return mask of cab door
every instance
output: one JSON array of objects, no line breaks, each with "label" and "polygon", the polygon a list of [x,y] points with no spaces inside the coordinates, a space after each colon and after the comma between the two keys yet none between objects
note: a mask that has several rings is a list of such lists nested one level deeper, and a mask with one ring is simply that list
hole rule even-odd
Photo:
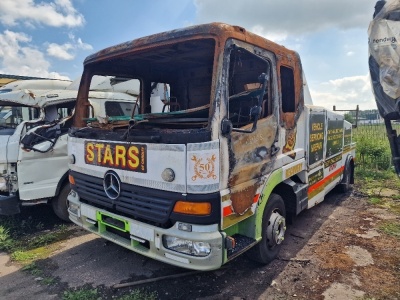
[{"label": "cab door", "polygon": [[20,200],[29,200],[53,197],[55,196],[59,182],[68,171],[68,159],[67,146],[69,123],[63,116],[68,114],[68,110],[64,108],[58,108],[57,112],[60,122],[51,122],[51,125],[47,124],[36,127],[28,131],[26,135],[22,137],[18,157],[17,165]]},{"label": "cab door", "polygon": [[[274,113],[272,100],[274,94],[272,81],[276,78],[271,62],[275,57],[266,51],[260,55],[256,55],[250,45],[235,41],[240,47],[234,47],[229,54],[228,96],[227,107],[228,113],[227,118],[232,125],[232,131],[228,142],[230,170],[228,179],[229,197],[224,197],[223,210],[224,214],[223,227],[228,227],[254,214],[259,194],[263,184],[262,177],[270,173],[279,148],[274,146],[277,140],[278,124],[276,114]],[[253,132],[255,110],[261,101],[260,115],[256,124],[256,128]],[[264,84],[258,79],[267,78]],[[262,85],[266,86],[264,91]]]}]

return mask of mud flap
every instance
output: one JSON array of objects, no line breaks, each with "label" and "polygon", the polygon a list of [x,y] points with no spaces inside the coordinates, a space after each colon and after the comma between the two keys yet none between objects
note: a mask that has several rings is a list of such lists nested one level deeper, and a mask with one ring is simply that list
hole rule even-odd
[{"label": "mud flap", "polygon": [[19,200],[18,196],[14,195],[15,196],[6,196],[0,195],[0,215],[12,215],[20,213],[20,209]]},{"label": "mud flap", "polygon": [[308,189],[309,185],[308,184],[298,183],[295,182],[290,179],[288,179],[283,182],[288,185],[292,188],[292,189],[296,198],[295,205],[295,207],[293,207],[294,203],[289,203],[292,205],[287,205],[288,207],[287,208],[289,212],[295,213],[295,215],[297,215],[302,211],[307,208],[308,202]]}]

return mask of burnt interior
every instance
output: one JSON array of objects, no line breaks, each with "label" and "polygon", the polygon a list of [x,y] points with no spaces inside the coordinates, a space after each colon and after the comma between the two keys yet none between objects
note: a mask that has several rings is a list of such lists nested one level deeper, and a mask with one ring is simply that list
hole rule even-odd
[{"label": "burnt interior", "polygon": [[[229,118],[235,127],[241,127],[253,121],[251,113],[251,109],[258,104],[258,99],[262,91],[261,86],[262,84],[257,80],[261,73],[267,73],[270,69],[268,61],[242,48],[234,47],[230,54],[229,61],[229,102],[228,104]],[[269,89],[270,82],[269,80],[264,97],[263,95],[261,118],[262,118],[272,113],[271,104],[270,87]]]},{"label": "burnt interior", "polygon": [[[169,45],[165,45],[131,53],[126,53],[115,58],[87,66],[93,75],[103,75],[129,79],[140,79],[139,105],[140,113],[147,122],[137,122],[134,127],[183,128],[203,128],[208,126],[215,43],[214,39],[201,39],[199,40],[189,40]],[[167,84],[169,88],[168,97],[165,103],[167,113],[151,114],[150,98],[154,88],[157,83]]]}]

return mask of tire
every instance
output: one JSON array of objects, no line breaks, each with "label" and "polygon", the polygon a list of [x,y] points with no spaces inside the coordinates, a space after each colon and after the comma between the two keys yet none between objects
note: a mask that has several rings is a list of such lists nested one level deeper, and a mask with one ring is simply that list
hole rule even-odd
[{"label": "tire", "polygon": [[351,183],[352,168],[350,162],[347,162],[345,166],[345,167],[342,180],[338,186],[337,188],[338,192],[342,193],[346,193],[350,190],[351,190]]},{"label": "tire", "polygon": [[52,201],[52,207],[54,212],[56,216],[62,220],[67,222],[71,222],[69,218],[68,207],[68,203],[67,198],[70,191],[70,187],[69,184],[65,184],[61,189],[59,193]]},{"label": "tire", "polygon": [[278,256],[284,237],[286,229],[286,219],[285,221],[286,212],[284,202],[281,196],[276,194],[271,194],[269,198],[263,214],[262,225],[262,240],[251,249],[249,250],[248,254],[249,258],[262,264],[267,264],[274,260]]}]

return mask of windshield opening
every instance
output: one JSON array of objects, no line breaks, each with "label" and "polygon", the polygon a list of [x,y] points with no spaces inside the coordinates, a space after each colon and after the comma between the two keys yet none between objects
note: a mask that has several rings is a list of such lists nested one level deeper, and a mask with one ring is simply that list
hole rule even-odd
[{"label": "windshield opening", "polygon": [[[138,104],[129,110],[134,112],[124,120],[134,128],[203,128],[208,126],[211,92],[215,43],[214,39],[204,39],[200,40],[191,40],[153,48],[153,49],[104,61],[88,67],[94,76],[99,75],[111,77],[110,84],[116,81],[116,85],[131,82],[133,78],[139,83],[137,87],[125,85],[126,90],[137,90]],[[112,108],[116,111],[113,115],[119,115],[119,125],[128,108],[123,105],[118,105]],[[111,107],[112,98],[107,100],[106,109]],[[107,122],[114,121],[110,117]],[[122,117],[121,109],[124,113]]]},{"label": "windshield opening", "polygon": [[28,121],[33,120],[39,118],[40,114],[39,108],[22,106],[0,106],[0,129],[8,128],[12,128],[14,129],[20,124],[24,121]]}]

